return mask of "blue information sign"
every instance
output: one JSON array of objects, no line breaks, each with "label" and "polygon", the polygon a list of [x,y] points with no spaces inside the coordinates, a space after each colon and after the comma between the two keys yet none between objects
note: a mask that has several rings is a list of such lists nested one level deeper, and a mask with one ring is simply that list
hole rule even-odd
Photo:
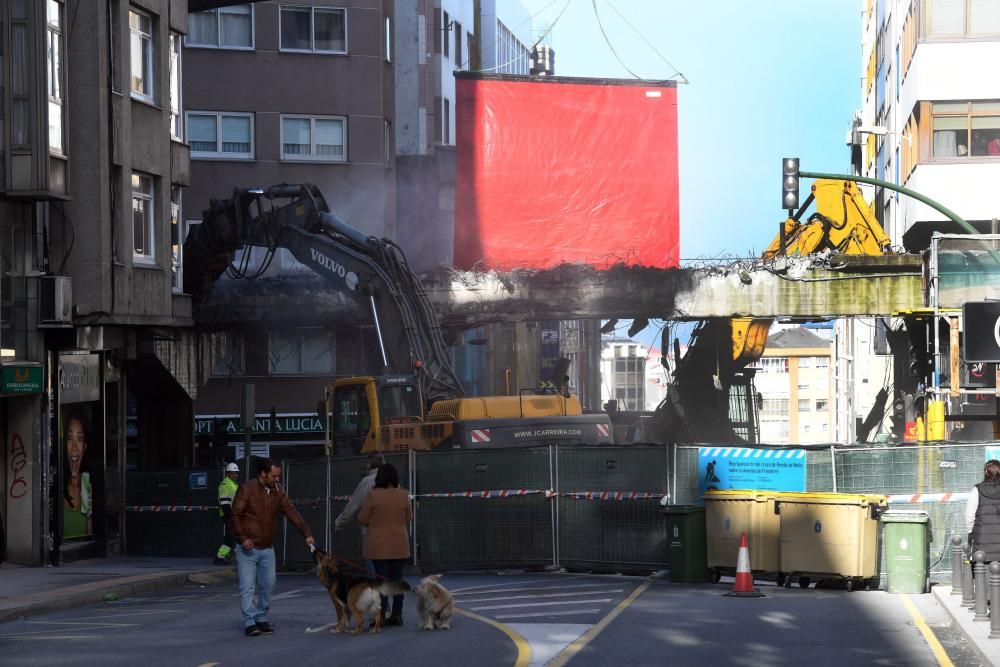
[{"label": "blue information sign", "polygon": [[189,488],[193,490],[198,489],[205,489],[208,485],[208,476],[207,472],[191,472],[189,475]]},{"label": "blue information sign", "polygon": [[806,451],[799,449],[758,449],[731,447],[699,447],[698,482],[699,498],[707,490],[745,489],[752,490],[792,491],[800,492],[805,491],[806,471]]}]

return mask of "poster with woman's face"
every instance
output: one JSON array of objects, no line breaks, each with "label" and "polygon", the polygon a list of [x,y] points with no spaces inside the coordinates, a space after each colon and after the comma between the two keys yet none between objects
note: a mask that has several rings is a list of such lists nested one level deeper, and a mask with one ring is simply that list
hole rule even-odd
[{"label": "poster with woman's face", "polygon": [[96,447],[94,415],[98,413],[99,403],[86,404],[80,403],[61,406],[62,462],[63,539],[87,538],[93,534],[94,483],[93,470],[97,463],[95,457],[100,447]]}]

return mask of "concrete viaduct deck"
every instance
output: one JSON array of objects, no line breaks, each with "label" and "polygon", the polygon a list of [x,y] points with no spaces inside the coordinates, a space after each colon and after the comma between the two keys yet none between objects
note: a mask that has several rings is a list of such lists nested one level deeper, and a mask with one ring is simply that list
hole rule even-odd
[{"label": "concrete viaduct deck", "polygon": [[[551,319],[555,320],[642,317],[675,320],[697,320],[715,317],[747,316],[813,319],[850,316],[888,316],[924,307],[923,264],[920,256],[836,257],[828,262],[800,258],[767,265],[753,260],[724,268],[662,269],[619,266],[603,271],[577,265],[566,265],[549,270],[502,273],[440,272],[422,278],[443,325],[464,328],[494,322]],[[300,325],[365,324],[371,317],[312,272],[239,281],[219,280],[209,300],[196,307],[194,316],[200,327],[221,328],[253,322],[294,322]]]}]

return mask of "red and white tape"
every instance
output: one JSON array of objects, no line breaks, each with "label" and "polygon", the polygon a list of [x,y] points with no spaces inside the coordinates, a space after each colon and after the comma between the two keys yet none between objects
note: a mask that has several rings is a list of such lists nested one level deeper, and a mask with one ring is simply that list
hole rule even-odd
[{"label": "red and white tape", "polygon": [[967,501],[969,494],[965,492],[959,492],[957,493],[907,494],[894,494],[887,497],[888,504],[937,503],[956,502],[962,502]]},{"label": "red and white tape", "polygon": [[584,491],[580,492],[572,492],[562,493],[563,496],[577,499],[596,500],[614,500],[612,501],[660,499],[663,498],[665,494],[661,492],[641,492],[633,491],[629,492],[617,491]]},{"label": "red and white tape", "polygon": [[141,505],[139,506],[126,506],[126,511],[139,512],[185,512],[211,510],[216,510],[220,508],[216,505]]},{"label": "red and white tape", "polygon": [[545,493],[547,498],[550,491],[538,489],[502,489],[498,490],[488,490],[445,492],[419,494],[414,497],[419,498],[480,498],[484,499],[499,498],[518,497]]}]

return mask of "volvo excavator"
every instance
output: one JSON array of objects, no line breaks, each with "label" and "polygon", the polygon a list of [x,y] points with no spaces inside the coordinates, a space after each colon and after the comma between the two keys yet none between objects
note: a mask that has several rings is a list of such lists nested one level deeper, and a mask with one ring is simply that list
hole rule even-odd
[{"label": "volvo excavator", "polygon": [[197,301],[203,300],[221,274],[229,269],[237,250],[246,245],[288,249],[297,260],[329,281],[332,287],[369,311],[382,360],[380,375],[337,379],[328,385],[325,406],[330,419],[334,454],[351,454],[382,450],[446,448],[485,448],[566,443],[611,444],[612,438],[608,415],[583,414],[579,398],[554,391],[523,390],[516,396],[466,397],[447,350],[436,314],[416,275],[410,270],[402,250],[390,240],[367,236],[332,213],[319,189],[310,184],[292,185],[285,184],[262,189],[236,189],[230,199],[212,201],[200,224],[193,227],[184,244],[185,291]]},{"label": "volvo excavator", "polygon": [[[735,442],[757,443],[759,434],[758,399],[754,386],[754,364],[763,354],[772,320],[753,318],[719,318],[700,322],[693,334],[688,350],[682,358],[677,340],[673,342],[674,374],[666,397],[657,408],[651,420],[652,437],[655,441],[668,443]],[[854,181],[818,179],[813,183],[810,194],[799,209],[785,221],[779,233],[762,254],[762,260],[776,263],[784,258],[830,253],[846,255],[881,255],[889,253],[891,243]],[[806,211],[814,203],[815,211],[803,220]],[[671,349],[669,341],[664,340],[661,350]]]}]

